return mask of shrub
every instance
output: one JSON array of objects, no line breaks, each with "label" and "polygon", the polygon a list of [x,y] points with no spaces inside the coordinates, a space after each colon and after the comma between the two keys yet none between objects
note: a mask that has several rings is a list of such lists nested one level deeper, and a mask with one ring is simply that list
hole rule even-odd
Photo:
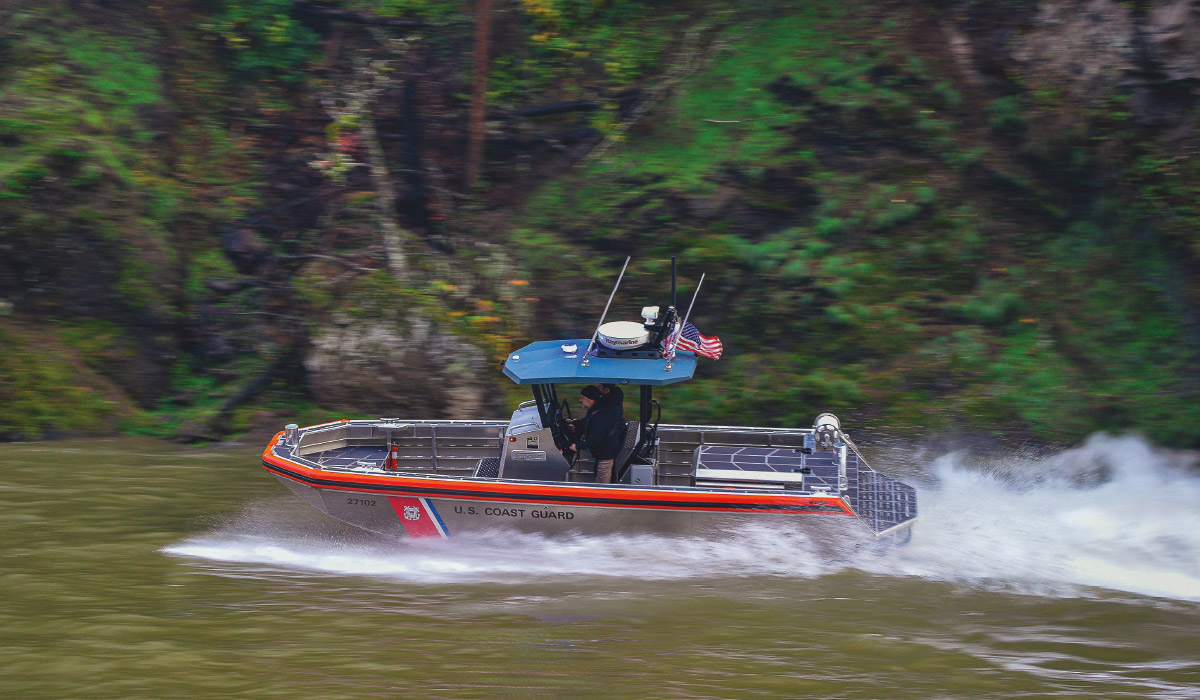
[{"label": "shrub", "polygon": [[202,27],[217,36],[232,53],[234,66],[239,72],[260,79],[276,76],[286,82],[298,82],[304,77],[300,69],[309,58],[318,41],[318,35],[288,14],[294,3],[290,0],[224,0],[222,10],[212,21]]}]

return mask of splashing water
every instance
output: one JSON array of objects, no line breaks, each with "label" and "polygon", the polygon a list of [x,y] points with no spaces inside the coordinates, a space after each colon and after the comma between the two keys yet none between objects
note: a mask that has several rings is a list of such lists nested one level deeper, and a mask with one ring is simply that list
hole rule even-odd
[{"label": "splashing water", "polygon": [[650,580],[719,578],[725,576],[772,576],[814,578],[853,568],[882,576],[910,576],[1034,594],[1076,596],[1097,588],[1183,600],[1200,600],[1200,475],[1189,469],[1189,454],[1156,450],[1138,438],[1095,436],[1081,447],[1043,459],[1013,458],[983,462],[956,453],[933,460],[917,493],[921,514],[909,545],[880,551],[864,547],[832,560],[801,532],[770,529],[737,532],[721,540],[684,539],[645,534],[555,538],[504,531],[460,536],[449,540],[393,540],[353,530],[300,535],[290,514],[259,507],[243,519],[166,549],[167,553],[210,560],[342,574],[379,576],[419,583],[514,583],[576,577]]},{"label": "splashing water", "polygon": [[912,575],[943,580],[973,582],[1021,591],[1074,595],[1083,587],[1095,587],[1170,598],[1200,600],[1200,475],[1189,469],[1190,455],[1155,450],[1139,438],[1094,436],[1084,446],[1041,460],[1015,459],[977,468],[961,455],[947,455],[932,463],[938,486],[918,492],[921,517],[909,547],[895,550],[877,561],[859,561],[859,566],[875,573]]}]

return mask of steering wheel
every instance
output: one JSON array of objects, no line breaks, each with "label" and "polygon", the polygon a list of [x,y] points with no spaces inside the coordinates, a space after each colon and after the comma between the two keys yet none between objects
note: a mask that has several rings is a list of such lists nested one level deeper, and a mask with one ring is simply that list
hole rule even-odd
[{"label": "steering wheel", "polygon": [[568,422],[571,418],[571,413],[569,403],[566,399],[563,399],[558,407],[557,407],[551,420],[552,426],[552,433],[556,439],[561,439],[561,443],[555,443],[561,445],[560,449],[569,463],[571,460],[571,450],[568,448],[573,441],[573,436],[569,435]]}]

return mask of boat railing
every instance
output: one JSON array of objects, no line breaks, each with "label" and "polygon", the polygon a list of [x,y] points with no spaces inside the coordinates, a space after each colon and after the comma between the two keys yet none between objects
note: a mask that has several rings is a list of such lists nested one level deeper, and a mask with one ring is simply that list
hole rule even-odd
[{"label": "boat railing", "polygon": [[702,446],[721,446],[734,447],[800,449],[805,446],[805,438],[813,433],[812,429],[740,426],[705,426],[668,424],[659,426],[656,452],[657,480],[660,485],[683,486],[695,484],[697,461],[697,450]]},{"label": "boat railing", "polygon": [[856,488],[859,469],[870,470],[855,444],[842,432],[842,439],[832,451],[814,449],[814,430],[765,427],[664,425],[659,428],[659,443],[657,447],[657,461],[658,481],[661,485],[685,485],[696,480],[701,452],[711,446],[752,448],[760,451],[793,450],[803,455],[801,463],[806,470],[803,486],[806,490],[837,495],[853,493]]},{"label": "boat railing", "polygon": [[[480,459],[499,456],[505,435],[529,427],[537,427],[534,423],[512,425],[505,421],[456,421],[380,419],[343,421],[316,426],[301,431],[291,450],[293,456],[326,468],[348,468],[327,456],[345,448],[359,448],[363,456],[352,463],[349,468],[369,466],[376,462],[381,469],[389,442],[397,447],[397,470],[404,472],[460,476],[472,474]],[[694,486],[697,482],[699,447],[722,446],[794,451],[803,454],[803,464],[810,469],[803,481],[804,490],[837,495],[852,494],[857,487],[859,469],[871,471],[848,436],[832,451],[803,452],[813,444],[813,430],[768,427],[671,425],[661,425],[652,459],[656,476],[655,481],[659,486]]]},{"label": "boat railing", "polygon": [[[382,468],[389,443],[397,448],[397,471],[455,476],[470,475],[480,459],[498,456],[501,444],[501,434],[507,424],[505,421],[405,420],[382,419],[345,421],[313,427],[303,431],[291,449],[293,456],[324,468]],[[344,456],[350,452],[356,453],[354,460]]]}]

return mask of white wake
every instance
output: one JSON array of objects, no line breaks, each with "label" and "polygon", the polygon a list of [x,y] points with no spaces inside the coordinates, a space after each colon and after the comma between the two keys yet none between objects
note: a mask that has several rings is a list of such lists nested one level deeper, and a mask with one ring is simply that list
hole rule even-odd
[{"label": "white wake", "polygon": [[[668,580],[758,576],[814,578],[852,569],[882,576],[916,577],[1026,593],[1074,596],[1101,589],[1183,600],[1200,600],[1200,477],[1189,454],[1156,449],[1138,438],[1095,436],[1081,447],[1044,458],[1013,457],[982,460],[955,453],[934,459],[918,478],[919,519],[909,545],[882,549],[862,548],[832,558],[800,533],[770,529],[735,533],[718,541],[647,535],[582,536],[553,538],[503,531],[436,540],[392,540],[345,528],[308,527],[296,522],[296,509],[257,504],[243,517],[166,549],[171,554],[213,561],[342,575],[380,576],[420,584],[545,582],[583,577],[590,581],[619,579]],[[888,471],[877,456],[875,467]]]},{"label": "white wake", "polygon": [[909,546],[891,551],[882,559],[856,562],[870,571],[956,581],[972,581],[1024,591],[1039,590],[1067,594],[1081,587],[1095,587],[1170,598],[1200,600],[1200,475],[1194,471],[1194,455],[1155,449],[1139,438],[1094,436],[1081,447],[1041,459],[1009,458],[980,464],[954,453],[935,460],[931,468],[936,484],[918,491],[920,521]]}]

